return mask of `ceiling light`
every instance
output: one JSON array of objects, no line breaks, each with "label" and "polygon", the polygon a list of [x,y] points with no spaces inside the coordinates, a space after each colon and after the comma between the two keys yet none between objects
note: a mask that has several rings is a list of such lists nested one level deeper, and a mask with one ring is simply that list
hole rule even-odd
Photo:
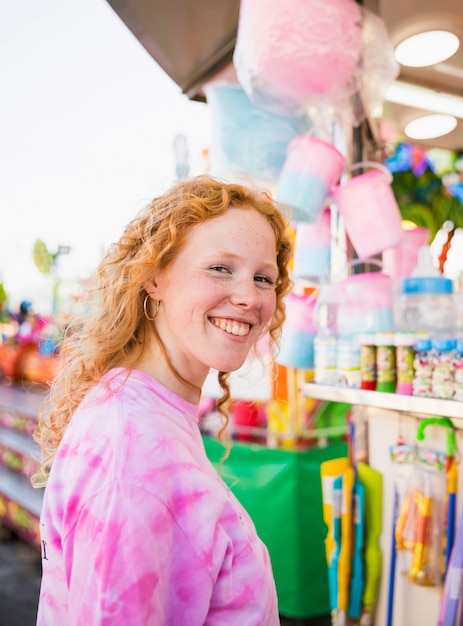
[{"label": "ceiling light", "polygon": [[423,140],[442,136],[454,130],[457,124],[457,120],[454,116],[441,114],[433,114],[414,119],[405,126],[405,132],[408,137],[412,139]]},{"label": "ceiling light", "polygon": [[388,89],[385,97],[386,101],[424,110],[435,113],[443,113],[454,116],[458,118],[463,118],[463,98],[450,94],[442,92],[438,92],[428,88],[422,87],[399,81],[394,81]]},{"label": "ceiling light", "polygon": [[452,56],[459,49],[459,40],[456,35],[448,31],[438,30],[424,32],[410,37],[401,42],[395,49],[395,56],[397,61],[402,65],[413,67],[423,67],[433,65],[441,62]]}]

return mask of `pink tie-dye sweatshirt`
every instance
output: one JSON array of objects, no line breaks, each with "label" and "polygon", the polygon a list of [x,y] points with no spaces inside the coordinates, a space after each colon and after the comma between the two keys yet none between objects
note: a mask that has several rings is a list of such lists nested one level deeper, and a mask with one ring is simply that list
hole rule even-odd
[{"label": "pink tie-dye sweatshirt", "polygon": [[198,407],[182,399],[142,372],[114,369],[88,395],[71,420],[54,461],[46,489],[41,519],[43,576],[38,613],[38,626],[201,626],[277,626],[279,622],[275,587],[268,552],[257,536],[251,519],[224,483],[206,456],[198,425]]}]

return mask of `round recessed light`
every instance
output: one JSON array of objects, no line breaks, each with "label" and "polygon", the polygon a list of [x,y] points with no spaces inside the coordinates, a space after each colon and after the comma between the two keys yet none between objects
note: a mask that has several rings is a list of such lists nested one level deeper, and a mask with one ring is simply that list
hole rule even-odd
[{"label": "round recessed light", "polygon": [[459,40],[456,35],[448,31],[438,30],[424,32],[410,37],[401,42],[395,49],[395,56],[398,62],[402,65],[413,67],[423,67],[433,65],[441,62],[452,56],[459,49]]},{"label": "round recessed light", "polygon": [[407,136],[412,139],[422,140],[439,137],[449,133],[457,127],[457,120],[454,116],[443,114],[433,114],[417,118],[408,123],[404,129]]}]

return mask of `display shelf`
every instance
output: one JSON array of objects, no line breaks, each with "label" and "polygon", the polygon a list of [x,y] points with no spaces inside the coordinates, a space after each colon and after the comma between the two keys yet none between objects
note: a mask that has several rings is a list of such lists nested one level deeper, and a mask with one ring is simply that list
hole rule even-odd
[{"label": "display shelf", "polygon": [[443,416],[463,420],[463,402],[432,398],[428,398],[390,393],[372,391],[342,387],[306,383],[302,385],[302,392],[309,398],[372,407],[416,414]]},{"label": "display shelf", "polygon": [[39,385],[28,388],[12,385],[2,385],[0,387],[0,405],[3,409],[7,409],[16,413],[36,420],[38,415],[39,409],[46,395],[46,389]]},{"label": "display shelf", "polygon": [[21,454],[36,458],[38,458],[39,452],[39,447],[30,436],[18,432],[0,425],[0,445],[2,445]]},{"label": "display shelf", "polygon": [[29,479],[6,467],[0,465],[0,493],[4,495],[38,518],[41,510],[43,496],[43,489],[35,489],[32,485]]},{"label": "display shelf", "polygon": [[28,542],[36,547],[40,547],[40,513],[42,505],[43,495],[43,489],[34,489],[31,484],[29,479],[21,475],[14,471],[0,465],[0,520]]},{"label": "display shelf", "polygon": [[37,468],[37,460],[39,456],[39,448],[31,436],[36,425],[40,407],[45,397],[46,389],[42,386],[25,387],[17,385],[0,384],[0,521],[10,527],[27,541],[36,546],[40,545],[39,520],[43,497],[43,489],[35,489],[31,483],[31,476]]},{"label": "display shelf", "polygon": [[37,471],[40,452],[39,446],[35,442],[30,434],[25,433],[0,425],[0,463],[9,468],[29,478]]}]

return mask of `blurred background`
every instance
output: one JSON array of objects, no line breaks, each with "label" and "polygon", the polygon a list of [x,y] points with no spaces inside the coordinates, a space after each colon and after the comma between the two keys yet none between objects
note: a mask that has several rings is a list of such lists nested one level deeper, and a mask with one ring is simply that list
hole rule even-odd
[{"label": "blurred background", "polygon": [[74,292],[79,281],[87,279],[107,246],[119,236],[124,225],[152,197],[170,185],[176,177],[176,144],[186,149],[190,175],[205,171],[204,152],[208,147],[210,134],[209,111],[205,104],[191,101],[157,64],[122,22],[105,0],[19,0],[13,3],[2,2],[0,26],[0,74],[2,78],[2,95],[0,101],[0,281],[6,289],[10,308],[17,311],[22,300],[32,300],[36,311],[51,313],[50,276],[39,272],[33,261],[33,245],[37,239],[42,240],[51,254],[62,251],[57,258],[63,293]]}]

